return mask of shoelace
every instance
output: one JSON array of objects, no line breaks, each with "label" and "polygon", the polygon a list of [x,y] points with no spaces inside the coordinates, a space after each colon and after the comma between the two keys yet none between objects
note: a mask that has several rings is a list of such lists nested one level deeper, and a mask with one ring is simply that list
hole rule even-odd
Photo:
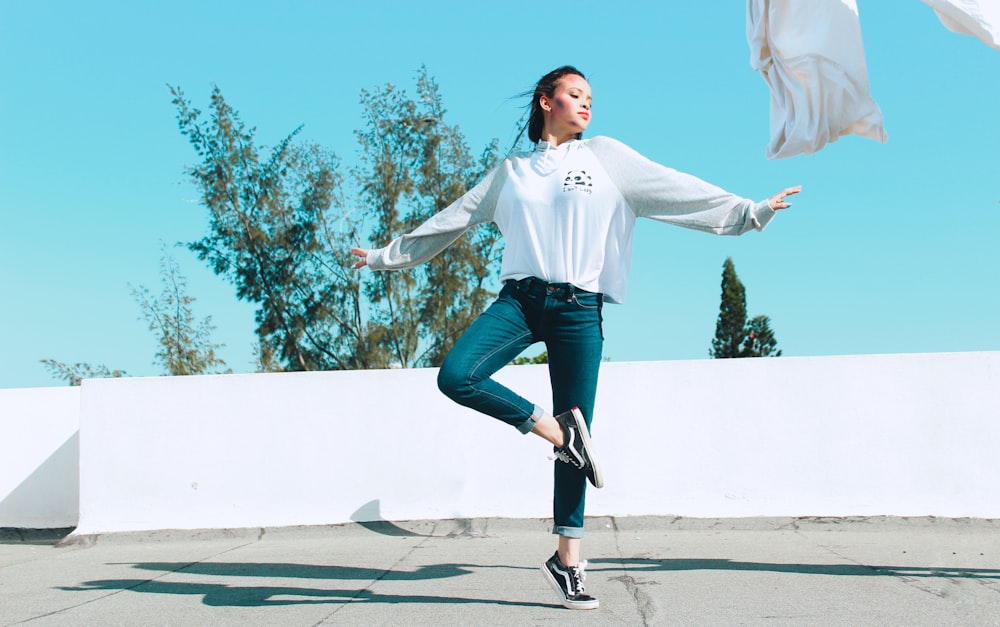
[{"label": "shoelace", "polygon": [[562,449],[555,449],[554,452],[555,457],[551,457],[548,459],[558,459],[573,466],[578,469],[582,469],[582,466],[575,457],[571,456],[565,452],[564,448]]},{"label": "shoelace", "polygon": [[586,574],[585,569],[587,565],[587,561],[581,561],[576,568],[570,567],[568,568],[574,580],[575,595],[583,594],[585,590],[585,586]]}]

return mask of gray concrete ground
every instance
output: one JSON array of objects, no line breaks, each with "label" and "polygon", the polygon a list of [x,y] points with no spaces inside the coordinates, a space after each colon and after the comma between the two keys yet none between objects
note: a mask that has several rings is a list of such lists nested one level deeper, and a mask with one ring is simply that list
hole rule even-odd
[{"label": "gray concrete ground", "polygon": [[564,610],[538,570],[555,546],[546,521],[493,519],[354,524],[324,527],[214,531],[172,531],[73,538],[58,548],[49,540],[8,531],[0,535],[0,625],[281,625],[541,625],[546,624],[701,625],[1000,625],[1000,520],[912,518],[873,518],[695,519],[654,517],[588,519],[584,548],[589,561],[587,589],[601,599],[598,611]]}]

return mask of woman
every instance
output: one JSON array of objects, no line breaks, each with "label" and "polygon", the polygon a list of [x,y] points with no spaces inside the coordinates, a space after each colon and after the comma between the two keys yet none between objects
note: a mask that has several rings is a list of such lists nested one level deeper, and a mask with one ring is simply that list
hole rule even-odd
[{"label": "woman", "polygon": [[[429,260],[474,225],[493,220],[506,238],[500,278],[504,285],[496,301],[468,328],[442,364],[438,379],[440,390],[457,402],[504,421],[524,433],[532,432],[553,444],[558,458],[554,469],[553,533],[558,535],[558,551],[542,565],[542,571],[568,609],[595,609],[599,601],[584,592],[584,563],[580,560],[586,481],[602,488],[603,482],[589,439],[603,341],[602,302],[622,303],[627,283],[635,218],[640,216],[718,234],[739,235],[753,229],[762,230],[778,210],[790,206],[784,199],[801,188],[788,188],[759,203],[738,197],[698,179],[652,162],[611,138],[580,139],[591,120],[591,89],[582,72],[566,65],[542,77],[533,93],[528,126],[529,139],[536,144],[533,152],[509,156],[470,191],[410,233],[377,250],[351,249],[360,259],[356,266],[381,270],[409,268]],[[552,414],[490,378],[534,342],[546,344],[553,397]]]}]

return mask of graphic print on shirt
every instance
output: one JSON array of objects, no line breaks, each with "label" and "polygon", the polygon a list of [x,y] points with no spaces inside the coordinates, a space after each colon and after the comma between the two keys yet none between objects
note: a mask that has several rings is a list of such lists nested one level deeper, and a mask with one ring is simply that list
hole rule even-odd
[{"label": "graphic print on shirt", "polygon": [[569,192],[578,191],[588,193],[592,193],[592,189],[593,185],[591,176],[584,170],[569,170],[565,178],[564,177],[562,192]]}]

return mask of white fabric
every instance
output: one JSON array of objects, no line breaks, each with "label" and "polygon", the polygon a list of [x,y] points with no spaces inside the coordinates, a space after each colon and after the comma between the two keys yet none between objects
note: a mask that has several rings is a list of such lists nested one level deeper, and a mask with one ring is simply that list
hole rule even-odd
[{"label": "white fabric", "polygon": [[856,2],[852,0],[747,0],[747,36],[751,51],[751,66],[762,74],[771,91],[770,129],[771,140],[766,149],[766,158],[773,159],[815,152],[844,135],[856,134],[884,143],[887,139],[880,109],[870,96],[867,71]]},{"label": "white fabric", "polygon": [[570,283],[584,290],[603,293],[607,302],[623,303],[630,269],[635,219],[643,217],[721,235],[738,235],[763,228],[775,216],[767,201],[757,202],[736,196],[697,178],[650,161],[622,143],[604,136],[586,140],[571,140],[555,147],[540,141],[533,152],[509,156],[478,185],[410,233],[397,238],[384,248],[369,251],[366,262],[374,270],[399,269],[415,266],[433,257],[473,225],[493,220],[506,239],[500,280],[536,277],[547,281]]},{"label": "white fabric", "polygon": [[974,36],[990,47],[1000,50],[1000,0],[921,0],[927,5],[933,8],[943,25],[953,32]]}]

